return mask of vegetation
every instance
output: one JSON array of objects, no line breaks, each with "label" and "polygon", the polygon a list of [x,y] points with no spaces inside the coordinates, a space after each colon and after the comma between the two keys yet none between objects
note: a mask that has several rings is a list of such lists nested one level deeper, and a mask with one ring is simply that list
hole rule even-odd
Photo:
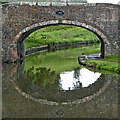
[{"label": "vegetation", "polygon": [[2,4],[9,3],[7,2],[3,1],[5,2],[0,1],[0,4]]},{"label": "vegetation", "polygon": [[120,62],[120,60],[119,56],[108,56],[110,57],[105,57],[104,60],[107,61],[116,62]]},{"label": "vegetation", "polygon": [[40,29],[36,31],[29,35],[25,43],[25,48],[35,47],[36,46],[40,46],[45,44],[58,43],[66,43],[82,41],[98,41],[99,39],[95,34],[83,28],[69,25],[58,25],[56,26],[51,26]]},{"label": "vegetation", "polygon": [[[26,72],[29,68],[35,67],[35,69],[39,67],[46,67],[47,69],[51,68],[51,70],[57,72],[57,74],[61,72],[69,70],[74,70],[72,69],[77,68],[81,66],[78,64],[78,56],[82,54],[82,53],[87,54],[95,53],[100,52],[100,45],[95,45],[93,46],[82,47],[80,48],[70,49],[53,52],[46,53],[42,54],[33,55],[26,58],[26,64],[25,68]],[[65,43],[81,41],[98,41],[99,39],[98,37],[91,32],[83,28],[78,27],[69,25],[59,25],[55,26],[51,26],[40,29],[30,34],[25,43],[25,47],[27,48],[35,46],[39,46],[41,45],[55,43]],[[100,70],[105,70],[112,71],[118,73],[120,73],[120,68],[118,67],[120,60],[118,60],[118,56],[109,56],[111,57],[107,57],[102,60],[86,60],[86,65],[91,66],[92,66],[99,69]],[[34,60],[34,64],[33,62]]]},{"label": "vegetation", "polygon": [[[59,75],[61,72],[74,70],[81,69],[79,68],[83,67],[78,64],[78,56],[83,53],[87,54],[99,52],[100,50],[100,43],[99,45],[89,46],[79,48],[75,48],[57,51],[53,52],[49,52],[37,54],[29,56],[26,58],[25,71],[27,77],[34,83],[44,88],[47,88],[52,89],[50,88],[58,89],[60,88],[59,83]],[[103,59],[105,60],[87,60],[87,64],[91,63],[97,66],[95,67],[99,69],[101,69],[97,72],[100,72],[104,74],[106,73],[109,74],[109,73],[112,74],[108,70],[115,72],[118,71],[118,62],[117,64],[118,57],[116,56],[110,56],[112,57],[107,57]],[[118,74],[112,73],[113,75],[117,75]],[[99,71],[101,70],[102,68],[102,71]],[[117,62],[112,62],[115,61]]]},{"label": "vegetation", "polygon": [[51,69],[46,69],[45,67],[41,67],[35,68],[34,67],[30,68],[26,73],[26,76],[34,83],[44,88],[53,88],[51,87],[55,88],[59,86],[59,80],[58,82],[59,78],[59,75],[55,74],[55,72],[50,70]]},{"label": "vegetation", "polygon": [[68,49],[59,51],[43,53],[44,54],[40,53],[42,54],[37,54],[29,56],[25,59],[26,61],[25,67],[25,71],[29,71],[27,70],[31,68],[34,66],[35,68],[42,67],[46,67],[47,69],[51,68],[51,70],[56,72],[58,74],[65,71],[69,71],[79,67],[81,67],[78,63],[78,56],[82,54],[82,53],[87,54],[100,52],[100,45],[96,45],[92,46],[89,46],[77,48]]},{"label": "vegetation", "polygon": [[119,56],[108,56],[110,57],[106,57],[102,60],[90,60],[90,59],[85,61],[88,66],[92,66],[97,68],[98,69],[103,70],[107,70],[112,71],[118,73],[120,73],[120,66],[119,68],[120,64],[120,60],[119,58],[118,60]]}]

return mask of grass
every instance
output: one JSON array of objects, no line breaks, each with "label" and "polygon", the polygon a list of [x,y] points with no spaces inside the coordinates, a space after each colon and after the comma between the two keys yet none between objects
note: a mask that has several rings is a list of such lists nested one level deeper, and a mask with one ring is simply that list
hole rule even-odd
[{"label": "grass", "polygon": [[119,56],[108,56],[110,57],[105,57],[104,60],[106,61],[119,62],[120,62],[120,60]]},{"label": "grass", "polygon": [[3,1],[5,2],[0,1],[0,4],[4,4],[9,2]]},{"label": "grass", "polygon": [[112,72],[120,73],[120,66],[119,68],[120,64],[120,62],[119,64],[120,60],[118,58],[120,57],[118,56],[108,56],[110,57],[106,57],[102,60],[90,60],[90,59],[85,61],[88,66],[90,65],[97,68],[98,69],[103,70],[114,71]]},{"label": "grass", "polygon": [[34,66],[35,68],[42,67],[46,67],[48,70],[49,68],[53,71],[54,71],[59,74],[60,73],[66,71],[70,71],[76,68],[81,67],[78,63],[78,56],[82,54],[84,52],[86,54],[94,53],[99,52],[100,52],[100,45],[96,45],[92,46],[89,46],[77,48],[58,51],[53,52],[49,52],[41,54],[32,55],[27,57],[25,63],[26,61],[25,67],[25,71],[26,71],[33,67]]},{"label": "grass", "polygon": [[41,45],[42,44],[38,43],[26,41],[25,44],[25,48],[27,48],[36,47]]},{"label": "grass", "polygon": [[95,34],[83,28],[69,25],[58,25],[56,26],[51,26],[40,29],[36,31],[29,35],[25,43],[25,48],[35,47],[36,46],[40,46],[45,44],[58,43],[66,43],[82,41],[98,41],[99,39]]}]

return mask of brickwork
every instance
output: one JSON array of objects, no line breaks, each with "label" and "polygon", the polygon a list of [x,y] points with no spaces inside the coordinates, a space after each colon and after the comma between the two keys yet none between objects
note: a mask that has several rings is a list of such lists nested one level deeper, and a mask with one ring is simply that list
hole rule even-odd
[{"label": "brickwork", "polygon": [[0,6],[0,118],[2,118],[2,6]]},{"label": "brickwork", "polygon": [[[119,33],[118,29],[119,19],[119,5],[105,4],[74,4],[66,3],[63,5],[58,4],[58,5],[53,3],[48,5],[49,4],[45,4],[42,2],[30,2],[24,3],[19,2],[21,3],[7,4],[2,6],[2,16],[3,20],[2,27],[3,25],[2,31],[3,35],[2,40],[2,45],[3,49],[2,53],[3,62],[13,62],[20,58],[23,54],[24,48],[24,42],[25,40],[28,36],[30,34],[34,31],[43,27],[50,25],[66,24],[75,25],[81,27],[83,27],[93,32],[101,39],[102,45],[102,56],[118,55],[119,49]],[[56,12],[58,10],[63,11],[63,15],[57,15]]]}]

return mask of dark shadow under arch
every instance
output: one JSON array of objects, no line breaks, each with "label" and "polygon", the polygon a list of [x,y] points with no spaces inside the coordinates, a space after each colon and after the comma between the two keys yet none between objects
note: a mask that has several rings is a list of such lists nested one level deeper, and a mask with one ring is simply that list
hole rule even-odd
[{"label": "dark shadow under arch", "polygon": [[39,29],[44,28],[49,26],[64,25],[70,25],[83,28],[87,29],[87,30],[92,32],[100,39],[101,43],[101,57],[104,58],[105,54],[104,56],[105,53],[105,49],[104,51],[105,46],[104,45],[105,43],[101,36],[94,31],[91,30],[85,27],[77,25],[69,24],[62,23],[58,23],[56,24],[51,24],[40,26],[34,28],[29,30],[29,31],[24,32],[19,38],[17,44],[17,53],[18,57],[20,60],[25,58],[25,50],[24,43],[26,39],[30,34]]}]

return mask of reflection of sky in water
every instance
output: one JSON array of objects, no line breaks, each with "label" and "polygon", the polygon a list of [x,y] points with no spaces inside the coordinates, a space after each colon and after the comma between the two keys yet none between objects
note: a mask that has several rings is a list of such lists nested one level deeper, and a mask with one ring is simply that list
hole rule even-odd
[{"label": "reflection of sky in water", "polygon": [[64,72],[60,74],[60,80],[61,88],[64,90],[72,90],[76,89],[81,86],[82,88],[87,87],[94,83],[101,75],[102,74],[97,72],[95,73],[85,68],[82,68],[82,69],[75,71],[76,70],[68,72]]}]

